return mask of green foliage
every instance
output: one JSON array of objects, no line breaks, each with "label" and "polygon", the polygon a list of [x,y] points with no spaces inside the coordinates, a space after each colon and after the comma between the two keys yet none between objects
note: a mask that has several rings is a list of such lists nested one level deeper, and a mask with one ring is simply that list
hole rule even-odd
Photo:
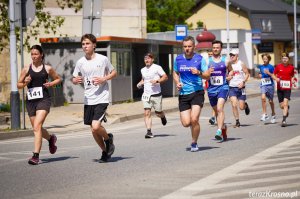
[{"label": "green foliage", "polygon": [[[58,33],[57,29],[61,27],[64,22],[64,18],[60,16],[53,17],[49,12],[42,11],[45,7],[45,0],[35,0],[36,10],[35,23],[30,25],[25,28],[24,33],[24,48],[30,49],[29,39],[33,37],[37,40],[38,36],[41,34],[42,30],[44,34],[49,34],[51,33],[56,34]],[[0,38],[1,42],[0,45],[0,52],[5,48],[9,48],[9,30],[10,32],[9,15],[8,10],[9,0],[0,0]],[[82,0],[55,0],[60,8],[64,9],[65,7],[74,8],[76,13],[82,6]],[[20,28],[16,27],[16,32],[17,40],[20,41]],[[63,35],[59,33],[59,36],[63,36]]]},{"label": "green foliage", "polygon": [[[282,0],[282,1],[292,5],[294,4],[294,0]],[[300,0],[296,0],[297,5],[300,5]]]},{"label": "green foliage", "polygon": [[158,32],[173,31],[175,26],[175,25],[182,24],[186,24],[185,21],[188,17],[192,15],[192,12],[190,12],[191,8],[196,5],[195,4],[195,0],[148,0],[146,1],[147,5],[147,32]]},{"label": "green foliage", "polygon": [[0,104],[0,112],[10,112],[10,104]]},{"label": "green foliage", "polygon": [[203,23],[200,19],[198,22],[197,20],[197,28],[202,28],[203,27]]}]

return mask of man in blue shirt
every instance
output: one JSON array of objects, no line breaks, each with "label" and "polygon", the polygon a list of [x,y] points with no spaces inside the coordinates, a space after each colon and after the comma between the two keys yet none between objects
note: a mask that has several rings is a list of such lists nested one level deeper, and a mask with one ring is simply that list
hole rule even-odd
[{"label": "man in blue shirt", "polygon": [[199,119],[201,110],[203,106],[204,100],[204,91],[202,83],[202,78],[209,78],[210,74],[210,71],[208,71],[204,60],[201,55],[194,53],[195,45],[195,41],[193,37],[188,36],[183,39],[183,48],[184,54],[178,55],[176,58],[174,65],[173,78],[177,88],[179,92],[179,104],[180,116],[181,122],[184,127],[190,127],[192,136],[191,153],[199,150],[197,143],[198,138],[200,133],[200,128]]},{"label": "man in blue shirt", "polygon": [[264,122],[269,119],[269,117],[267,113],[266,100],[266,98],[268,98],[272,113],[271,119],[271,123],[275,123],[276,121],[276,119],[274,105],[273,99],[274,95],[274,83],[272,78],[269,74],[271,73],[272,74],[274,73],[274,69],[273,65],[269,64],[271,57],[269,54],[266,53],[261,55],[263,62],[264,62],[263,65],[259,65],[258,67],[260,71],[261,81],[260,87],[261,91],[262,109],[263,114],[260,120]]},{"label": "man in blue shirt", "polygon": [[226,56],[222,56],[221,53],[222,49],[222,45],[223,45],[221,41],[216,40],[212,42],[212,49],[213,55],[209,58],[207,67],[212,70],[211,75],[208,82],[208,95],[210,103],[215,113],[217,120],[217,126],[218,128],[215,137],[218,140],[223,141],[227,141],[227,133],[226,135],[227,128],[224,122],[225,119],[224,106],[227,99],[229,90],[229,86],[227,81],[231,76],[227,77],[228,65],[228,61],[226,60]]}]

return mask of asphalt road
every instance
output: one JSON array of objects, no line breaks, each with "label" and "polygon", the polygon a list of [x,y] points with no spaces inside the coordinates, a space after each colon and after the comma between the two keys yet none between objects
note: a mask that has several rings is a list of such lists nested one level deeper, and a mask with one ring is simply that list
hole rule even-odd
[{"label": "asphalt road", "polygon": [[106,127],[108,131],[114,133],[115,139],[116,151],[109,163],[98,163],[101,154],[92,137],[91,132],[73,132],[58,135],[58,152],[53,155],[49,155],[47,143],[44,142],[40,158],[43,162],[37,166],[28,165],[27,161],[30,156],[33,145],[33,138],[23,138],[0,141],[0,195],[1,199],[26,198],[73,198],[128,198],[132,199],[151,198],[261,198],[265,195],[272,199],[277,194],[293,194],[300,199],[300,136],[299,132],[300,105],[300,96],[299,91],[293,93],[290,114],[287,128],[280,127],[282,113],[275,98],[276,103],[277,123],[273,124],[260,122],[261,106],[259,97],[249,99],[251,112],[248,117],[242,111],[240,120],[242,125],[240,128],[233,128],[234,121],[229,102],[226,106],[226,122],[228,126],[228,142],[218,143],[213,137],[217,127],[207,124],[211,111],[207,106],[203,110],[201,116],[201,133],[199,141],[200,151],[193,153],[189,151],[191,137],[189,129],[181,126],[178,113],[167,114],[168,122],[167,126],[162,126],[159,119],[155,118],[153,128],[154,138],[145,140],[144,136],[146,132],[142,119],[111,125]]}]

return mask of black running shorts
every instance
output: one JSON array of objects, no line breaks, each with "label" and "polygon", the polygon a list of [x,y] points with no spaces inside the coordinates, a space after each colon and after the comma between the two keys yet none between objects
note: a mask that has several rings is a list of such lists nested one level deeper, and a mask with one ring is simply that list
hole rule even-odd
[{"label": "black running shorts", "polygon": [[202,109],[204,102],[204,91],[202,90],[200,90],[193,93],[186,95],[179,95],[179,108],[180,112],[190,109],[192,105],[199,105]]},{"label": "black running shorts", "polygon": [[93,120],[97,120],[100,121],[104,118],[106,110],[107,110],[108,104],[109,103],[101,103],[103,104],[91,105],[84,105],[84,124],[87,125],[91,125]]},{"label": "black running shorts", "polygon": [[29,117],[37,116],[36,115],[36,111],[39,110],[45,110],[49,113],[50,112],[51,102],[51,98],[49,97],[46,98],[30,100],[26,100],[26,107]]},{"label": "black running shorts", "polygon": [[277,93],[279,103],[283,102],[285,97],[287,99],[290,100],[291,92],[291,90],[279,90],[278,88]]}]

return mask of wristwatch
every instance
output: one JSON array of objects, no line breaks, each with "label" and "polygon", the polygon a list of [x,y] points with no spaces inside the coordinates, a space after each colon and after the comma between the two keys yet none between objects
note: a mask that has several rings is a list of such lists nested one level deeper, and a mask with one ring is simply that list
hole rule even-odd
[{"label": "wristwatch", "polygon": [[199,70],[199,75],[202,75],[202,71]]}]

